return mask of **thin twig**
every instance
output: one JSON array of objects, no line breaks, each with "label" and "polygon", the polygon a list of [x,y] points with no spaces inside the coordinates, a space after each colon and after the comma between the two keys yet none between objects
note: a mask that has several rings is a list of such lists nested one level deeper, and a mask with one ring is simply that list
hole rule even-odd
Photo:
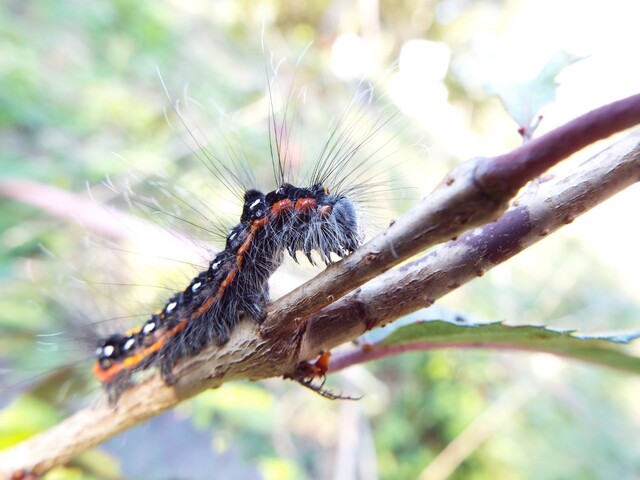
[{"label": "thin twig", "polygon": [[23,202],[53,216],[78,223],[87,231],[94,232],[105,238],[112,238],[129,242],[135,245],[141,245],[140,249],[149,253],[149,245],[154,246],[153,250],[159,252],[178,252],[182,258],[197,261],[211,253],[197,246],[185,236],[175,231],[168,231],[154,224],[112,207],[101,204],[94,200],[48,185],[29,180],[8,179],[10,180],[0,180],[0,196]]}]

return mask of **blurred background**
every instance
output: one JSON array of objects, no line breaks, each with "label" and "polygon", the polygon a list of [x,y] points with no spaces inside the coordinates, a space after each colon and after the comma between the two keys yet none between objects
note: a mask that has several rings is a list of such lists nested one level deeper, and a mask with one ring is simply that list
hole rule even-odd
[{"label": "blurred background", "polygon": [[[219,220],[237,216],[238,201],[215,179],[203,175],[200,146],[209,145],[216,154],[246,161],[259,177],[269,177],[267,84],[286,95],[295,84],[296,129],[291,148],[311,165],[341,114],[368,85],[375,85],[375,99],[358,106],[369,121],[392,118],[375,140],[398,157],[383,172],[390,186],[368,203],[372,235],[430,191],[453,165],[470,157],[505,152],[522,143],[517,127],[530,127],[542,113],[539,134],[593,108],[639,91],[640,69],[637,59],[639,3],[624,1],[442,0],[278,2],[269,1],[27,2],[7,0],[0,7],[0,177],[41,206],[0,197],[0,449],[12,445],[100,398],[101,392],[89,374],[93,344],[98,333],[117,331],[110,319],[138,324],[207,262],[207,253],[218,245]],[[329,378],[331,389],[364,397],[359,402],[329,401],[301,387],[278,380],[256,383],[233,383],[202,395],[82,456],[70,466],[53,471],[50,478],[437,479],[637,478],[640,474],[640,382],[636,377],[547,355],[470,350],[445,350],[410,354],[351,369]],[[638,191],[631,188],[507,263],[444,298],[425,319],[456,312],[478,319],[540,324],[592,333],[640,329],[636,215]],[[275,295],[285,293],[314,271],[298,268],[276,277]],[[162,197],[163,216],[126,200],[133,189],[139,199]],[[159,226],[142,234],[127,223],[124,234],[112,232],[126,223],[115,211]],[[192,99],[186,129],[169,107],[176,98]],[[560,167],[565,168],[606,146],[603,141]],[[191,219],[206,230],[171,219],[173,215]],[[98,209],[81,213],[86,204]]]}]

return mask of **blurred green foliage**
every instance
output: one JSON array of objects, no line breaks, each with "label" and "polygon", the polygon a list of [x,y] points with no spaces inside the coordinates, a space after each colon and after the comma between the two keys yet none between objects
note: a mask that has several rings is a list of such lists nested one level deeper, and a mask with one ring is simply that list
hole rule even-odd
[{"label": "blurred green foliage", "polygon": [[[212,126],[229,116],[230,139],[240,135],[252,168],[269,172],[266,131],[268,106],[263,104],[266,79],[265,66],[287,57],[297,84],[308,85],[305,118],[312,124],[330,124],[349,101],[356,86],[336,80],[329,67],[331,45],[341,31],[365,30],[379,40],[379,65],[394,65],[404,40],[422,38],[446,42],[454,52],[453,67],[445,79],[450,102],[466,113],[471,131],[497,130],[500,150],[518,143],[517,135],[498,104],[480,90],[461,65],[474,36],[473,23],[492,14],[505,21],[518,2],[384,1],[372,16],[339,2],[289,3],[272,1],[170,2],[27,2],[8,0],[0,8],[0,179],[31,179],[80,193],[88,182],[99,201],[119,203],[101,181],[160,173],[169,181],[201,176],[192,151],[184,145],[188,133],[169,127],[164,117],[168,104],[162,81],[175,99],[187,91],[213,119]],[[408,354],[329,378],[333,388],[366,395],[360,402],[329,402],[300,387],[277,380],[256,384],[230,384],[201,396],[51,473],[51,478],[354,478],[354,471],[371,472],[384,479],[414,479],[437,458],[450,463],[455,479],[521,478],[634,478],[640,473],[638,380],[628,375],[536,355],[458,350]],[[95,322],[112,317],[121,306],[139,323],[166,292],[120,294],[130,285],[161,284],[177,289],[189,275],[161,277],[142,272],[130,284],[119,276],[110,284],[100,284],[100,274],[111,271],[108,263],[89,260],[99,249],[80,224],[1,197],[0,202],[0,369],[2,373],[0,446],[7,447],[101,395],[88,375]],[[574,237],[557,235],[443,300],[445,306],[482,318],[595,330],[638,328],[638,302],[621,279]],[[417,133],[437,148],[431,157],[416,155],[394,169],[409,191],[428,191],[457,158],[426,131]],[[524,387],[530,397],[501,423],[493,426],[481,414]],[[467,440],[468,454],[458,457],[441,452],[459,437]],[[391,133],[411,144],[418,127]],[[485,437],[466,438],[467,428],[476,420]],[[321,145],[325,134],[305,138]],[[41,333],[61,333],[53,337],[36,337]],[[89,281],[74,285],[77,275]]]}]

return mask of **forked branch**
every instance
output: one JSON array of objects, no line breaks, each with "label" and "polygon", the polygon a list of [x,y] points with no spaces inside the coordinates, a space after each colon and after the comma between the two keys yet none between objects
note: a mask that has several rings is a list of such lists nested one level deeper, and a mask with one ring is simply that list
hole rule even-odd
[{"label": "forked branch", "polygon": [[[52,429],[0,454],[0,477],[8,478],[18,470],[40,474],[57,465],[64,464],[79,453],[174,406],[178,403],[208,388],[214,388],[234,379],[260,379],[291,374],[300,363],[415,309],[431,304],[437,299],[514,255],[640,178],[640,133],[634,133],[578,167],[567,176],[535,182],[505,214],[508,203],[520,188],[550,167],[587,145],[640,122],[640,94],[593,111],[503,156],[471,160],[454,169],[422,203],[348,258],[328,268],[320,275],[274,304],[262,327],[242,322],[224,347],[208,347],[199,354],[180,363],[175,372],[179,382],[170,388],[156,375],[124,393],[115,409],[102,405],[79,412]],[[434,245],[459,236],[406,265],[383,274],[400,262]],[[376,276],[374,281],[354,290]],[[460,236],[464,231],[483,226]]]}]

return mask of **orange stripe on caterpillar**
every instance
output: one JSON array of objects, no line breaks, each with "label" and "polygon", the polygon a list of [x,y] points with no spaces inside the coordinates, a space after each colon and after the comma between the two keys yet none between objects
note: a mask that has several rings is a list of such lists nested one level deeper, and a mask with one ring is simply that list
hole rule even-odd
[{"label": "orange stripe on caterpillar", "polygon": [[[138,352],[137,351],[110,366],[106,369],[103,369],[98,361],[94,366],[93,371],[95,376],[103,383],[107,383],[111,381],[120,373],[126,370],[132,370],[149,358],[159,352],[162,347],[173,337],[185,328],[188,321],[198,318],[208,311],[209,311],[214,302],[219,300],[233,281],[242,263],[244,256],[249,250],[252,241],[256,232],[269,222],[268,216],[251,223],[251,232],[238,250],[236,257],[236,266],[231,269],[220,284],[215,296],[211,296],[206,299],[202,305],[195,310],[189,319],[182,320],[178,325],[159,336],[152,343]],[[142,326],[128,330],[124,336],[132,336],[140,333]],[[160,313],[161,318],[165,313]]]},{"label": "orange stripe on caterpillar", "polygon": [[313,198],[301,198],[296,201],[295,206],[295,210],[299,212],[307,213],[311,213],[317,206],[317,201]]},{"label": "orange stripe on caterpillar", "polygon": [[292,201],[288,199],[286,199],[275,202],[271,209],[272,214],[277,218],[293,210],[294,206]]},{"label": "orange stripe on caterpillar", "polygon": [[172,338],[186,327],[188,321],[185,319],[180,322],[174,327],[158,338],[154,343],[149,346],[144,348],[141,352],[125,358],[121,362],[115,363],[107,369],[102,369],[99,362],[94,363],[93,374],[103,383],[107,383],[113,380],[121,372],[132,369],[153,354],[157,353],[164,345],[168,339]]}]

